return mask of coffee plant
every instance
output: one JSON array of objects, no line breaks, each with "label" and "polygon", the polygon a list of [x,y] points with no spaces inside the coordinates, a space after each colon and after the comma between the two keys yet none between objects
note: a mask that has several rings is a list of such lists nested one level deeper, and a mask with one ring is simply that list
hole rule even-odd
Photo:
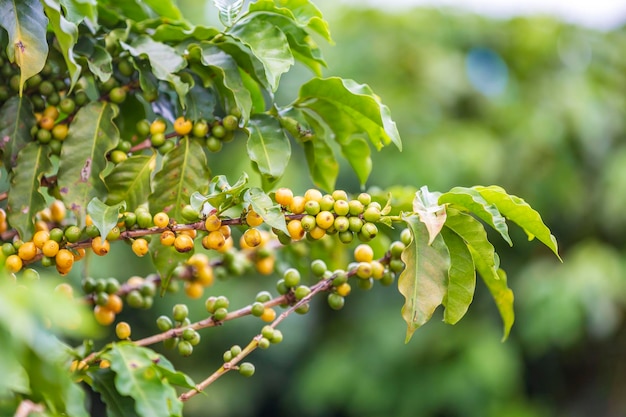
[{"label": "coffee plant", "polygon": [[[455,325],[466,313],[474,295],[477,272],[491,294],[502,318],[505,339],[514,321],[513,298],[485,225],[511,245],[507,221],[515,223],[558,255],[557,242],[536,212],[522,199],[497,186],[456,187],[444,193],[421,187],[408,204],[382,191],[352,194],[334,187],[339,173],[338,153],[348,162],[363,186],[371,170],[370,148],[403,147],[389,110],[367,85],[336,77],[321,77],[325,63],[315,39],[332,42],[327,22],[310,0],[256,0],[243,9],[242,2],[215,1],[222,28],[191,25],[171,0],[0,0],[0,145],[3,179],[0,215],[1,260],[4,273],[0,285],[0,332],[3,349],[0,361],[0,409],[7,414],[89,416],[86,391],[98,393],[110,416],[180,416],[184,404],[231,370],[250,377],[256,369],[248,357],[256,348],[267,349],[283,340],[280,324],[294,313],[306,314],[314,297],[325,297],[330,308],[339,311],[353,291],[396,283],[405,300],[400,313],[407,325],[406,341],[443,305],[443,321]],[[223,364],[202,381],[195,381],[150,347],[159,344],[183,356],[190,356],[206,331],[245,316],[258,317],[258,335],[223,352]],[[92,277],[85,266],[80,274],[70,272],[92,256],[107,256],[113,245],[125,245],[138,257],[150,257],[155,271],[147,276]],[[150,310],[154,302],[179,290],[206,307],[205,317],[191,317],[187,304],[175,303],[170,314],[154,317],[154,335],[135,339],[130,324],[116,319],[122,309]],[[250,273],[277,276],[275,288],[259,288],[255,299],[230,299],[220,294],[218,279]],[[296,191],[280,185],[294,146],[302,148],[314,188]],[[274,101],[280,79],[297,62],[309,68],[314,76],[302,85],[294,101],[284,106]],[[212,172],[212,163],[231,142],[244,142],[252,172]],[[103,340],[102,327],[113,326],[116,340]],[[311,257],[306,269],[294,260]]]}]

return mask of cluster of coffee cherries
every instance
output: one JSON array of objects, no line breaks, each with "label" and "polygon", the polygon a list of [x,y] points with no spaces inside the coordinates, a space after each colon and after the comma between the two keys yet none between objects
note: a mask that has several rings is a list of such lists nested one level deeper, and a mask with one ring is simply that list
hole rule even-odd
[{"label": "cluster of coffee cherries", "polygon": [[190,327],[189,311],[187,305],[183,304],[175,304],[172,309],[172,317],[164,315],[159,316],[156,321],[157,326],[160,331],[165,332],[174,329],[182,329],[180,336],[169,338],[164,340],[164,346],[168,349],[172,349],[177,348],[179,353],[183,356],[188,356],[193,353],[193,349],[200,341],[200,336],[198,332]]}]

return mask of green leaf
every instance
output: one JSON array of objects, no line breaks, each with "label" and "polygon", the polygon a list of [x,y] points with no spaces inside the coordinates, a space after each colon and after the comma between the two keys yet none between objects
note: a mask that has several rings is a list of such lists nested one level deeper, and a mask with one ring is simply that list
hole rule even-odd
[{"label": "green leaf", "polygon": [[155,28],[152,38],[156,41],[163,42],[179,42],[191,39],[202,40],[209,40],[222,33],[213,27],[195,26],[191,27],[184,25],[163,24]]},{"label": "green leaf", "polygon": [[[332,43],[328,23],[324,20],[321,12],[310,0],[283,0],[279,4],[283,7],[273,7],[270,9],[289,17],[297,21],[300,26],[309,28],[322,36],[326,40]],[[251,3],[249,11],[268,10],[272,6],[274,2],[269,0],[265,0]]]},{"label": "green leaf", "polygon": [[106,154],[117,146],[119,139],[119,132],[113,121],[117,113],[117,107],[105,102],[91,102],[80,109],[77,113],[71,124],[60,155],[57,180],[63,200],[70,209],[74,211],[82,222],[88,202],[95,197],[103,199],[107,196],[107,190],[102,175],[107,165]]},{"label": "green leaf", "polygon": [[16,162],[16,159],[19,153],[28,143],[32,141],[31,131],[32,127],[36,125],[36,120],[33,114],[33,109],[30,100],[26,97],[19,97],[15,96],[10,98],[4,103],[0,109],[0,140],[0,148],[3,153],[3,161],[7,170],[11,171]]},{"label": "green leaf", "polygon": [[279,121],[275,118],[266,114],[256,114],[251,119],[248,126],[250,130],[250,136],[247,143],[247,149],[250,159],[257,164],[259,171],[263,177],[269,178],[271,180],[277,180],[283,175],[291,155],[291,148],[290,143]]},{"label": "green leaf", "polygon": [[114,378],[116,374],[109,369],[99,369],[95,372],[89,372],[92,382],[91,387],[100,394],[102,401],[106,404],[107,417],[140,417],[135,411],[135,401],[130,397],[125,395],[121,395],[115,388]]},{"label": "green leaf", "polygon": [[76,24],[66,19],[61,13],[61,6],[58,0],[43,0],[45,13],[50,20],[50,25],[55,35],[68,70],[70,77],[70,90],[77,83],[81,70],[81,66],[76,63],[73,49],[78,39],[78,28]]},{"label": "green leaf", "polygon": [[218,43],[215,43],[218,47],[228,54],[236,61],[238,66],[254,80],[262,86],[264,90],[271,90],[269,76],[266,72],[263,62],[256,56],[251,48],[243,42],[236,38],[226,34]]},{"label": "green leaf", "polygon": [[253,53],[262,63],[272,91],[276,91],[281,75],[289,70],[294,63],[294,59],[290,49],[288,40],[282,31],[270,23],[260,18],[251,18],[244,21],[238,21],[231,29],[229,33],[250,47]]},{"label": "green leaf", "polygon": [[110,350],[102,356],[111,362],[111,368],[115,373],[115,386],[120,394],[132,397],[135,401],[135,411],[142,416],[165,417],[182,416],[182,402],[178,399],[175,389],[162,377],[153,360],[159,357],[147,348],[136,346],[130,343],[115,343]]},{"label": "green leaf", "polygon": [[[388,107],[382,104],[378,98],[366,84],[358,84],[352,80],[335,77],[329,78],[314,78],[301,86],[298,98],[295,105],[309,108],[316,110],[316,101],[323,101],[328,102],[339,111],[346,114],[359,129],[368,136],[371,142],[377,149],[381,149],[385,144],[394,143],[401,151],[402,143],[395,122],[391,119]],[[322,115],[325,119],[327,115],[325,111]]]},{"label": "green leaf", "polygon": [[427,186],[423,186],[416,194],[413,203],[413,211],[419,215],[420,220],[425,224],[429,234],[429,239],[428,243],[431,244],[434,240],[441,230],[446,220],[446,210],[444,205],[438,204],[437,200],[440,193],[429,191]]},{"label": "green leaf", "polygon": [[21,70],[19,89],[20,96],[22,95],[24,83],[31,77],[41,71],[45,64],[48,53],[48,47],[46,39],[46,33],[48,22],[40,0],[0,0],[0,26],[7,31],[9,38],[9,44],[7,48],[7,56],[11,62],[16,62]]},{"label": "green leaf", "polygon": [[195,389],[196,385],[194,381],[190,377],[184,373],[180,371],[176,371],[174,367],[171,363],[165,356],[159,355],[158,357],[158,361],[154,361],[156,366],[163,378],[167,380],[171,384],[190,389]]},{"label": "green leaf", "polygon": [[265,192],[259,188],[253,187],[246,191],[243,199],[245,203],[251,205],[254,211],[259,214],[268,225],[289,234],[286,224],[285,218],[280,205],[276,204]]},{"label": "green leaf", "polygon": [[82,37],[77,43],[74,49],[77,56],[78,56],[86,62],[91,73],[97,77],[100,81],[105,82],[109,80],[113,73],[112,58],[108,51],[100,45],[93,43],[89,37]]},{"label": "green leaf", "polygon": [[59,0],[65,12],[66,19],[77,25],[87,19],[87,24],[95,30],[97,30],[98,26],[97,20],[98,14],[97,4],[96,0]]},{"label": "green leaf", "polygon": [[417,215],[402,215],[402,219],[407,223],[413,237],[411,242],[402,253],[402,259],[406,265],[398,280],[398,289],[405,298],[405,303],[402,309],[402,315],[407,324],[407,332],[405,342],[409,341],[416,329],[423,325],[431,318],[434,311],[442,303],[446,293],[447,277],[450,262],[449,255],[442,237],[438,235],[432,243],[428,244],[428,231]]},{"label": "green leaf", "polygon": [[186,60],[171,47],[163,43],[154,41],[149,35],[140,35],[129,45],[121,41],[121,46],[135,57],[140,58],[147,57],[150,63],[154,76],[158,79],[170,83],[174,88],[179,97],[182,106],[185,107],[184,98],[189,89],[189,85],[182,81],[180,77],[175,73],[186,67]]},{"label": "green leaf", "polygon": [[111,205],[116,204],[122,201],[126,202],[128,211],[133,211],[146,201],[151,192],[150,183],[152,174],[154,170],[156,157],[154,155],[133,155],[117,165],[105,179],[106,185],[109,191],[107,199],[107,204]]},{"label": "green leaf", "polygon": [[153,191],[149,198],[150,210],[155,213],[161,211],[169,212],[170,217],[178,220],[182,219],[181,211],[189,202],[192,194],[197,191],[204,194],[207,190],[210,174],[207,164],[206,156],[199,142],[186,137],[180,140],[178,146],[164,156],[161,169],[154,175]]},{"label": "green leaf", "polygon": [[21,239],[27,241],[31,239],[34,233],[35,215],[46,207],[46,200],[39,190],[42,176],[52,168],[48,154],[49,150],[47,146],[42,146],[36,142],[32,142],[21,150],[18,155],[13,177],[11,181],[11,189],[8,195],[8,223],[17,230]]},{"label": "green leaf", "polygon": [[443,300],[444,309],[444,322],[451,324],[456,324],[466,313],[472,301],[475,290],[476,280],[475,268],[472,256],[467,246],[461,237],[445,226],[440,232],[448,249],[450,257],[450,268],[448,272],[448,283],[446,295]]},{"label": "green leaf", "polygon": [[503,340],[507,338],[514,321],[513,298],[513,294],[506,284],[506,280],[501,280],[498,270],[498,259],[494,248],[488,240],[487,234],[482,223],[470,215],[453,209],[449,209],[448,216],[445,226],[461,237],[465,242],[471,253],[475,267],[478,272],[490,291],[502,318],[504,327],[504,333]]},{"label": "green leaf", "polygon": [[247,173],[243,172],[241,176],[236,183],[231,186],[224,175],[220,175],[213,177],[209,185],[209,193],[205,196],[198,192],[193,193],[190,200],[190,203],[194,209],[206,215],[209,212],[204,208],[205,203],[210,204],[212,208],[216,208],[221,212],[239,203],[238,198],[247,184],[249,179]]},{"label": "green leaf", "polygon": [[438,200],[439,204],[446,204],[455,209],[472,213],[485,222],[500,233],[504,240],[512,246],[512,242],[508,233],[508,227],[505,219],[498,210],[498,208],[493,204],[488,203],[476,189],[463,187],[454,187],[449,192],[441,194]]},{"label": "green leaf", "polygon": [[177,251],[174,246],[165,246],[161,244],[160,239],[156,238],[150,241],[149,248],[149,252],[152,258],[153,264],[162,281],[161,286],[161,296],[163,296],[166,292],[173,273],[176,267],[190,258],[194,250],[183,253]]},{"label": "green leaf", "polygon": [[513,195],[509,195],[504,189],[498,186],[489,186],[487,187],[479,186],[474,187],[487,202],[496,206],[500,213],[521,227],[531,240],[535,237],[552,250],[559,260],[561,259],[558,253],[558,247],[556,239],[551,233],[549,229],[543,222],[539,213],[533,209],[523,199]]},{"label": "green leaf", "polygon": [[89,203],[87,207],[87,213],[91,216],[93,223],[99,231],[101,235],[104,239],[117,224],[119,220],[119,214],[126,210],[126,202],[124,201],[114,205],[109,206],[96,197],[94,197]]},{"label": "green leaf", "polygon": [[211,120],[214,114],[217,99],[214,91],[210,89],[206,89],[199,85],[194,85],[185,97],[186,103],[186,117],[193,121],[196,121],[202,119],[207,120]]},{"label": "green leaf", "polygon": [[172,0],[142,0],[146,4],[160,16],[169,19],[177,20],[178,21],[183,20],[182,14],[176,5]]}]

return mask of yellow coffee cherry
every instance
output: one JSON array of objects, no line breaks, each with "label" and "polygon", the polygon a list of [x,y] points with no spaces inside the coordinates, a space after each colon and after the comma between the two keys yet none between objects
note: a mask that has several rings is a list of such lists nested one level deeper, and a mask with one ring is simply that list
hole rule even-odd
[{"label": "yellow coffee cherry", "polygon": [[205,227],[208,232],[216,231],[220,229],[222,225],[221,219],[215,214],[211,214],[213,215],[208,216],[205,221]]},{"label": "yellow coffee cherry", "polygon": [[351,291],[351,287],[349,283],[345,282],[344,283],[338,286],[337,286],[335,290],[337,294],[342,296],[344,297],[349,295]]},{"label": "yellow coffee cherry", "polygon": [[221,253],[225,253],[227,252],[234,247],[234,241],[232,237],[230,237],[226,239],[225,242],[223,246],[217,249],[218,252]]},{"label": "yellow coffee cherry", "polygon": [[304,197],[306,201],[314,201],[319,202],[323,197],[322,193],[319,190],[315,189],[309,189],[305,192]]},{"label": "yellow coffee cherry", "polygon": [[160,213],[155,214],[153,218],[153,222],[156,227],[160,228],[164,228],[168,226],[169,224],[169,217],[166,213],[162,212],[158,212]]},{"label": "yellow coffee cherry", "polygon": [[204,292],[204,287],[200,282],[194,281],[187,281],[186,280],[184,289],[187,296],[192,299],[196,299],[201,298]]},{"label": "yellow coffee cherry", "polygon": [[161,119],[155,119],[150,125],[150,134],[153,135],[161,133],[164,133],[166,129],[166,125],[164,121]]},{"label": "yellow coffee cherry", "polygon": [[60,223],[65,219],[66,215],[66,210],[65,206],[62,201],[58,200],[55,200],[50,206],[50,216],[52,221],[58,223]]},{"label": "yellow coffee cherry", "polygon": [[85,218],[85,224],[86,226],[90,226],[93,225],[93,220],[89,214],[87,214]]},{"label": "yellow coffee cherry", "polygon": [[255,262],[255,268],[259,274],[266,275],[271,275],[274,271],[275,261],[275,257],[270,255],[260,259]]},{"label": "yellow coffee cherry", "polygon": [[246,223],[251,227],[256,227],[262,224],[263,222],[263,218],[257,213],[252,209],[249,209],[246,216]]},{"label": "yellow coffee cherry", "polygon": [[294,196],[290,205],[289,206],[289,211],[290,211],[294,214],[301,214],[304,212],[306,201],[304,197],[300,196]]},{"label": "yellow coffee cherry", "polygon": [[326,232],[325,230],[320,227],[316,225],[313,229],[308,232],[312,239],[313,238],[314,240],[318,240],[325,236]]},{"label": "yellow coffee cherry", "polygon": [[134,240],[132,244],[132,249],[135,254],[139,257],[142,257],[148,253],[149,249],[148,243],[145,239],[141,238],[137,238],[139,239]]},{"label": "yellow coffee cherry", "polygon": [[175,243],[176,235],[173,231],[169,230],[165,230],[167,231],[162,232],[160,236],[160,241],[162,245],[167,246],[171,246]]},{"label": "yellow coffee cherry", "polygon": [[1,208],[0,209],[0,222],[5,222],[7,218],[7,215],[5,210]]},{"label": "yellow coffee cherry", "polygon": [[200,284],[206,287],[211,286],[214,282],[214,274],[213,267],[207,264],[199,266],[196,266],[195,276]]},{"label": "yellow coffee cherry", "polygon": [[261,233],[256,229],[252,228],[245,231],[242,237],[245,243],[248,248],[254,248],[260,245],[262,240],[262,238]]},{"label": "yellow coffee cherry", "polygon": [[282,187],[284,188],[279,188],[275,193],[275,199],[277,203],[284,207],[287,207],[292,203],[293,199],[293,193],[291,189]]},{"label": "yellow coffee cherry", "polygon": [[182,116],[177,118],[174,122],[174,129],[177,134],[181,136],[182,136],[186,135],[190,133],[193,127],[193,123],[189,120]]},{"label": "yellow coffee cherry", "polygon": [[373,278],[377,280],[382,278],[384,274],[385,270],[385,268],[383,264],[382,264],[378,261],[375,260],[370,262],[370,263],[372,270],[372,278]]},{"label": "yellow coffee cherry", "polygon": [[206,236],[202,239],[202,244],[204,248],[209,250],[211,249],[215,250],[219,250],[224,247],[226,243],[226,239],[225,239],[223,234],[219,231],[212,231]]},{"label": "yellow coffee cherry", "polygon": [[197,268],[209,264],[209,259],[207,255],[203,253],[197,253],[193,255],[185,262],[189,265]]},{"label": "yellow coffee cherry", "polygon": [[103,256],[107,254],[110,250],[110,243],[105,239],[103,240],[101,236],[96,236],[98,237],[93,238],[91,242],[91,247],[95,254],[99,256]]},{"label": "yellow coffee cherry", "polygon": [[231,229],[229,225],[222,225],[219,229],[220,233],[221,232],[225,239],[228,239],[230,236],[231,238]]},{"label": "yellow coffee cherry", "polygon": [[301,240],[304,236],[305,232],[300,221],[301,220],[295,219],[290,221],[287,225],[287,229],[291,238],[296,241]]},{"label": "yellow coffee cherry", "polygon": [[45,222],[47,221],[40,220],[35,222],[35,232],[42,231],[49,231],[49,228],[47,223]]},{"label": "yellow coffee cherry", "polygon": [[329,211],[320,211],[316,216],[316,225],[325,230],[329,229],[334,223],[335,218],[333,214]]},{"label": "yellow coffee cherry", "polygon": [[57,270],[68,272],[72,268],[74,261],[74,254],[70,251],[66,249],[60,249],[55,257],[55,263],[57,267]]},{"label": "yellow coffee cherry", "polygon": [[104,369],[110,368],[110,361],[104,359],[102,360],[101,360],[99,364],[99,368]]},{"label": "yellow coffee cherry", "polygon": [[18,272],[22,269],[23,265],[23,261],[22,260],[18,255],[12,254],[7,257],[5,261],[5,268],[9,271],[13,273],[17,273]]},{"label": "yellow coffee cherry", "polygon": [[34,242],[31,241],[23,243],[19,248],[18,251],[18,256],[24,261],[30,261],[36,257],[37,253],[37,248]]},{"label": "yellow coffee cherry", "polygon": [[85,248],[75,248],[73,253],[74,259],[75,262],[80,260],[84,258],[86,254],[86,252]]},{"label": "yellow coffee cherry", "polygon": [[97,322],[102,325],[105,326],[112,324],[115,319],[115,313],[111,310],[105,307],[98,305],[96,305],[94,309],[94,315]]},{"label": "yellow coffee cherry", "polygon": [[360,244],[355,248],[354,253],[354,257],[356,262],[372,262],[374,254],[373,249],[369,245],[365,244]]},{"label": "yellow coffee cherry", "polygon": [[194,245],[193,239],[189,236],[184,234],[181,234],[177,235],[174,242],[174,246],[177,251],[182,253],[191,251],[193,249]]},{"label": "yellow coffee cherry", "polygon": [[60,249],[59,246],[58,242],[57,242],[53,240],[47,240],[43,245],[41,249],[44,255],[51,258],[56,256]]},{"label": "yellow coffee cherry", "polygon": [[188,236],[194,239],[197,237],[197,230],[193,229],[186,229],[178,231],[178,234],[183,234]]},{"label": "yellow coffee cherry", "polygon": [[270,307],[266,307],[260,317],[264,322],[269,322],[267,323],[274,321],[276,317],[276,311]]},{"label": "yellow coffee cherry", "polygon": [[32,240],[35,246],[39,249],[43,248],[44,243],[50,239],[50,235],[48,231],[44,230],[40,230],[35,233]]},{"label": "yellow coffee cherry", "polygon": [[117,323],[115,330],[117,338],[122,339],[122,340],[130,338],[131,334],[131,329],[130,325],[126,322],[121,322]]},{"label": "yellow coffee cherry", "polygon": [[106,304],[105,307],[110,310],[114,312],[115,314],[119,314],[123,309],[123,301],[121,297],[116,294],[110,294]]}]

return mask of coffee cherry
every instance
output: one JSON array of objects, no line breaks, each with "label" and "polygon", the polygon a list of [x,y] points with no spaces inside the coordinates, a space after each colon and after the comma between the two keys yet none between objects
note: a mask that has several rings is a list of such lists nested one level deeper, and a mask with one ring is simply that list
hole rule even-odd
[{"label": "coffee cherry", "polygon": [[294,214],[301,214],[304,212],[306,201],[304,197],[300,196],[294,196],[290,205],[289,206],[289,211],[290,211]]},{"label": "coffee cherry", "polygon": [[96,255],[101,256],[107,255],[110,250],[110,243],[105,239],[103,240],[101,236],[97,236],[92,239],[91,244],[92,249]]},{"label": "coffee cherry", "polygon": [[283,277],[285,285],[289,288],[295,287],[300,284],[301,277],[300,273],[297,269],[293,268],[289,268],[284,272]]},{"label": "coffee cherry", "polygon": [[181,355],[187,357],[185,356],[190,356],[193,352],[193,348],[192,344],[188,341],[184,340],[178,342],[178,350]]},{"label": "coffee cherry", "polygon": [[262,224],[263,222],[263,218],[257,213],[252,209],[249,209],[246,215],[246,223],[251,227],[256,227]]},{"label": "coffee cherry", "polygon": [[370,262],[373,260],[374,252],[372,248],[368,245],[364,244],[360,244],[355,248],[354,253],[354,257],[356,262]]},{"label": "coffee cherry", "polygon": [[263,313],[265,308],[263,303],[258,301],[257,301],[252,304],[251,309],[251,314],[256,317],[260,317]]},{"label": "coffee cherry", "polygon": [[398,273],[402,271],[404,269],[405,265],[402,260],[398,259],[392,259],[389,263],[389,267],[392,272]]},{"label": "coffee cherry", "polygon": [[386,270],[383,276],[380,280],[381,285],[385,286],[389,286],[393,284],[395,279],[395,274],[389,270]]},{"label": "coffee cherry", "polygon": [[37,253],[37,248],[34,242],[30,241],[22,244],[18,249],[18,255],[22,260],[26,261],[30,261],[36,257]]},{"label": "coffee cherry", "polygon": [[305,192],[304,197],[306,201],[315,201],[319,202],[322,198],[323,196],[321,192],[319,190],[315,189],[309,189]]},{"label": "coffee cherry", "polygon": [[283,335],[281,331],[276,329],[275,328],[272,337],[269,339],[272,344],[276,344],[281,343],[283,339]]},{"label": "coffee cherry", "polygon": [[220,251],[218,250],[222,249],[226,244],[226,240],[223,234],[218,230],[211,232],[206,236],[202,239],[202,245],[205,249],[209,250],[211,249]]},{"label": "coffee cherry", "polygon": [[133,64],[132,64],[127,60],[122,60],[118,62],[118,69],[122,75],[128,77],[132,76],[135,70]]},{"label": "coffee cherry", "polygon": [[310,304],[308,303],[306,303],[296,307],[294,311],[298,314],[307,314],[310,309]]},{"label": "coffee cherry", "polygon": [[238,370],[241,375],[246,377],[250,377],[254,374],[255,370],[255,368],[253,364],[249,362],[244,362],[239,365],[239,369]]},{"label": "coffee cherry", "polygon": [[105,307],[99,306],[101,305],[96,305],[94,309],[94,316],[97,322],[103,326],[107,326],[111,324],[115,319],[115,313]]},{"label": "coffee cherry", "polygon": [[172,316],[176,321],[181,322],[186,318],[187,318],[189,313],[187,305],[183,304],[177,304],[173,306],[172,315]]},{"label": "coffee cherry", "polygon": [[410,229],[406,228],[408,229],[404,229],[401,233],[401,241],[405,246],[409,246],[412,240],[412,235]]},{"label": "coffee cherry", "polygon": [[251,228],[247,230],[246,230],[243,235],[242,237],[244,241],[246,246],[249,248],[254,248],[260,245],[261,243],[261,234],[258,229]]},{"label": "coffee cherry", "polygon": [[109,93],[109,98],[111,102],[119,104],[123,103],[126,99],[127,95],[127,91],[126,88],[122,87],[114,87]]},{"label": "coffee cherry", "polygon": [[60,111],[66,114],[72,114],[74,111],[76,107],[76,103],[75,102],[72,98],[66,97],[60,101],[58,107]]},{"label": "coffee cherry", "polygon": [[330,307],[334,310],[338,310],[342,309],[345,303],[345,301],[344,296],[341,295],[337,293],[330,293],[329,295],[328,293],[327,301]]},{"label": "coffee cherry", "polygon": [[365,290],[369,290],[374,287],[373,286],[374,281],[373,278],[370,278],[366,279],[361,279],[357,280],[357,285],[360,289]]},{"label": "coffee cherry", "polygon": [[178,252],[183,253],[191,251],[194,247],[194,243],[193,239],[189,236],[185,234],[180,234],[175,237],[174,246]]},{"label": "coffee cherry", "polygon": [[112,311],[117,314],[121,312],[123,309],[123,302],[121,298],[116,294],[110,294],[108,298],[108,300],[105,306],[108,309]]},{"label": "coffee cherry", "polygon": [[294,294],[296,300],[300,300],[304,298],[308,295],[310,294],[311,290],[308,286],[302,285],[300,285],[295,289]]},{"label": "coffee cherry", "polygon": [[275,193],[275,197],[276,203],[284,207],[287,207],[292,203],[293,199],[293,193],[291,189],[282,187],[284,188],[279,188]]},{"label": "coffee cherry", "polygon": [[209,127],[208,123],[204,120],[201,120],[197,121],[193,124],[192,133],[193,136],[199,138],[203,138],[207,135],[209,131]]},{"label": "coffee cherry", "polygon": [[57,241],[53,240],[48,240],[43,244],[42,249],[42,253],[46,256],[51,258],[56,256],[59,251],[59,245]]},{"label": "coffee cherry", "polygon": [[114,226],[109,232],[106,237],[106,240],[111,241],[118,240],[121,234],[121,231],[118,226]]},{"label": "coffee cherry", "polygon": [[234,131],[238,128],[238,124],[239,122],[238,118],[232,115],[226,115],[222,121],[222,124],[227,131]]},{"label": "coffee cherry", "polygon": [[354,237],[353,232],[352,232],[348,230],[348,231],[339,232],[338,235],[339,240],[343,243],[346,244],[348,244],[352,242]]},{"label": "coffee cherry", "polygon": [[142,257],[148,253],[149,249],[148,243],[145,239],[139,238],[135,240],[134,240],[132,244],[132,250],[138,257]]},{"label": "coffee cherry", "polygon": [[173,324],[170,318],[164,315],[162,315],[158,317],[156,321],[158,329],[163,332],[170,330],[173,326]]},{"label": "coffee cherry", "polygon": [[163,341],[163,345],[165,349],[173,349],[178,346],[179,340],[178,338],[168,338],[170,339],[166,339]]},{"label": "coffee cherry", "polygon": [[256,295],[255,300],[256,301],[263,303],[270,301],[272,298],[271,294],[267,291],[261,291]]},{"label": "coffee cherry", "polygon": [[399,258],[406,247],[405,244],[399,241],[394,241],[390,246],[390,253],[393,258]]},{"label": "coffee cherry", "polygon": [[326,272],[328,268],[327,267],[324,261],[320,259],[317,259],[311,262],[311,271],[315,276],[320,277]]},{"label": "coffee cherry", "polygon": [[156,227],[160,228],[164,228],[168,226],[169,224],[169,217],[166,213],[162,212],[158,212],[160,213],[155,214],[153,218],[153,222]]},{"label": "coffee cherry", "polygon": [[176,235],[173,231],[169,230],[166,230],[160,234],[160,241],[162,245],[167,246],[173,246],[176,239]]},{"label": "coffee cherry", "polygon": [[354,233],[356,233],[360,232],[360,231],[363,226],[363,222],[360,218],[355,216],[352,216],[348,218],[349,222],[349,230]]},{"label": "coffee cherry", "polygon": [[321,208],[319,202],[314,200],[310,200],[305,203],[305,207],[304,208],[306,213],[310,215],[315,216],[320,212]]},{"label": "coffee cherry", "polygon": [[339,295],[343,297],[345,297],[349,295],[351,291],[351,287],[349,283],[345,282],[335,288],[335,292]]},{"label": "coffee cherry", "polygon": [[219,139],[223,138],[227,135],[227,130],[221,125],[216,122],[212,127],[211,131],[211,135]]},{"label": "coffee cherry", "polygon": [[135,308],[141,308],[144,306],[145,302],[144,298],[141,293],[140,291],[135,289],[127,293],[126,298],[126,302],[130,307]]},{"label": "coffee cherry", "polygon": [[352,216],[357,216],[363,213],[364,209],[364,205],[358,200],[350,200],[349,203],[349,214]]},{"label": "coffee cherry", "polygon": [[209,136],[206,140],[205,144],[206,144],[208,150],[212,152],[218,152],[222,149],[223,145],[222,141],[219,139],[213,136]]},{"label": "coffee cherry", "polygon": [[258,273],[262,275],[269,275],[274,272],[275,260],[275,256],[266,256],[266,257],[259,259],[255,262],[255,268]]},{"label": "coffee cherry", "polygon": [[376,280],[378,280],[382,278],[385,272],[385,268],[383,264],[378,261],[375,260],[370,262],[371,267],[372,271],[372,277]]},{"label": "coffee cherry", "polygon": [[126,322],[118,322],[116,326],[115,331],[118,338],[123,340],[126,339],[130,338],[131,334],[131,329],[130,325]]},{"label": "coffee cherry", "polygon": [[316,225],[325,230],[329,229],[334,224],[335,218],[333,214],[329,211],[321,211],[316,215],[315,219],[316,221]]},{"label": "coffee cherry", "polygon": [[191,132],[193,128],[193,123],[189,120],[182,116],[177,118],[174,122],[174,129],[177,134],[181,136],[187,135]]},{"label": "coffee cherry", "polygon": [[370,262],[359,262],[357,267],[356,270],[356,276],[357,276],[362,279],[367,279],[371,277],[372,275],[372,267]]},{"label": "coffee cherry", "polygon": [[166,126],[165,122],[161,119],[156,119],[150,124],[149,129],[149,133],[152,135],[158,134],[160,133],[164,133],[166,129]]},{"label": "coffee cherry", "polygon": [[222,307],[223,308],[217,308],[213,314],[213,316],[212,316],[214,321],[220,321],[224,320],[227,316],[228,312],[227,309]]},{"label": "coffee cherry", "polygon": [[258,340],[258,347],[262,349],[268,349],[271,343],[268,338],[263,337]]},{"label": "coffee cherry", "polygon": [[80,238],[82,233],[81,229],[77,226],[72,225],[67,227],[64,232],[65,238],[69,243],[73,243],[77,242]]},{"label": "coffee cherry", "polygon": [[140,138],[144,138],[148,136],[151,132],[150,133],[151,128],[151,124],[146,120],[145,119],[138,121],[135,126],[136,131]]},{"label": "coffee cherry", "polygon": [[34,244],[36,248],[40,249],[42,248],[44,243],[50,239],[50,235],[48,231],[42,230],[40,230],[35,233],[32,239],[32,241]]},{"label": "coffee cherry", "polygon": [[300,240],[304,237],[305,231],[300,220],[295,220],[295,219],[290,221],[287,225],[287,229],[289,233],[290,238],[296,241]]},{"label": "coffee cherry", "polygon": [[215,231],[219,230],[222,224],[221,220],[216,214],[212,214],[207,217],[205,221],[205,229],[209,232]]},{"label": "coffee cherry", "polygon": [[18,255],[12,254],[7,257],[5,261],[5,266],[7,270],[13,273],[17,273],[18,272],[22,269],[23,265],[23,261],[22,260]]},{"label": "coffee cherry", "polygon": [[263,314],[259,317],[265,322],[270,322],[274,321],[276,317],[276,313],[275,310],[269,307],[265,307]]},{"label": "coffee cherry", "polygon": [[376,225],[374,223],[366,222],[368,223],[364,223],[361,229],[359,234],[359,238],[364,241],[368,241],[376,237],[378,233],[378,229]]}]

